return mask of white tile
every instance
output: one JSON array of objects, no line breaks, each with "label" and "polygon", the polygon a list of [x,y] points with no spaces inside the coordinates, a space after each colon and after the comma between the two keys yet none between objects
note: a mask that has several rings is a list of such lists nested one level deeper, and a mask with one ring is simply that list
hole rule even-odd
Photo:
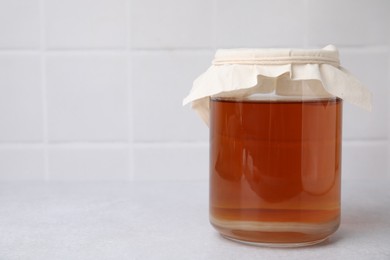
[{"label": "white tile", "polygon": [[213,1],[205,0],[188,0],[190,1],[172,0],[159,1],[153,0],[133,0],[131,4],[130,28],[131,46],[134,48],[199,48],[212,46],[212,23]]},{"label": "white tile", "polygon": [[389,168],[388,159],[388,152],[387,141],[378,141],[374,142],[343,142],[342,163],[342,173],[343,179],[383,179],[388,177]]},{"label": "white tile", "polygon": [[216,47],[250,47],[254,48],[259,47],[302,47],[304,42],[305,22],[305,10],[302,0],[293,1],[285,0],[264,1],[246,0],[241,1],[229,0],[217,0],[216,16],[215,20],[216,24]]},{"label": "white tile", "polygon": [[207,52],[157,52],[153,53],[142,53],[134,54],[132,58],[132,76],[134,123],[134,141],[204,141],[208,140],[208,128],[189,106],[183,107],[182,102],[183,98],[188,94],[192,86],[194,79],[206,70],[210,65],[212,54]]},{"label": "white tile", "polygon": [[136,181],[156,181],[189,180],[207,180],[209,175],[209,159],[208,144],[193,144],[188,146],[184,145],[160,145],[156,144],[152,145],[141,145],[141,144],[134,148],[134,177]]},{"label": "white tile", "polygon": [[341,49],[341,58],[342,66],[346,68],[368,88],[373,93],[373,108],[372,112],[368,112],[345,102],[344,103],[343,128],[343,133],[344,139],[383,139],[388,137],[388,126],[387,122],[388,114],[388,100],[389,102],[388,90],[390,83],[387,74],[389,70],[389,53],[385,51],[361,51],[345,50]]},{"label": "white tile", "polygon": [[38,48],[40,44],[40,0],[0,0],[0,48],[25,48],[29,49]]},{"label": "white tile", "polygon": [[49,179],[52,181],[100,181],[105,180],[109,181],[124,180],[129,180],[129,162],[128,164],[129,154],[127,148],[83,148],[78,147],[74,148],[62,147],[52,147],[49,151]]},{"label": "white tile", "polygon": [[45,0],[45,6],[47,41],[48,48],[123,48],[126,44],[126,7],[125,0],[69,0],[65,1],[61,0]]},{"label": "white tile", "polygon": [[308,40],[309,44],[325,45],[329,44],[346,45],[384,44],[386,40],[386,32],[388,31],[389,21],[388,14],[390,11],[390,2],[387,0],[374,0],[370,1],[362,0],[346,0],[342,1],[336,0],[320,0],[318,1],[307,1],[309,6],[308,9],[309,14],[308,25]]},{"label": "white tile", "polygon": [[126,140],[128,135],[128,119],[127,106],[128,94],[126,83],[126,58],[121,55],[51,55],[47,61],[48,115],[49,137],[50,141],[111,141]]},{"label": "white tile", "polygon": [[41,77],[41,64],[39,56],[33,55],[6,55],[0,55],[0,141],[8,142],[17,141],[37,141],[42,140],[43,130],[42,96]]},{"label": "white tile", "polygon": [[45,179],[43,149],[39,148],[0,148],[0,181],[12,181],[33,180],[37,180],[42,181]]}]

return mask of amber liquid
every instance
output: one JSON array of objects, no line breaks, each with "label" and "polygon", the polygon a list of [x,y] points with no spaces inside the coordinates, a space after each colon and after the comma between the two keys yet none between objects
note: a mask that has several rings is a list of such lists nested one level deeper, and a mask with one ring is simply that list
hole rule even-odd
[{"label": "amber liquid", "polygon": [[230,238],[257,243],[308,243],[325,239],[338,228],[340,212],[340,198],[342,99],[333,99],[306,101],[241,101],[212,99],[210,103],[210,222],[222,234]]}]

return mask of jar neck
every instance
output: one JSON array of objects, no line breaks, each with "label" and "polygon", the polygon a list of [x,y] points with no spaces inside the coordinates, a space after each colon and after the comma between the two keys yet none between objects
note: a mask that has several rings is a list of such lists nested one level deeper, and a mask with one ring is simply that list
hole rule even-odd
[{"label": "jar neck", "polygon": [[211,97],[211,99],[215,99],[251,101],[300,101],[313,100],[336,99],[336,97],[327,92],[323,87],[320,81],[314,80],[292,80],[287,76],[276,78],[269,78],[259,77],[257,85],[249,91],[244,90],[222,93]]}]

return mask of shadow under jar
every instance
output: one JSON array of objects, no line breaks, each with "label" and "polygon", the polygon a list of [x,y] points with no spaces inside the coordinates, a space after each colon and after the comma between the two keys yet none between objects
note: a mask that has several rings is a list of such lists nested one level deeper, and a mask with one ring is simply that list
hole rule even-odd
[{"label": "shadow under jar", "polygon": [[340,222],[340,189],[342,126],[342,99],[335,97],[317,98],[285,97],[250,97],[243,99],[210,97],[210,222],[222,235],[233,240],[267,246],[302,246],[318,243],[324,240],[337,230]]}]

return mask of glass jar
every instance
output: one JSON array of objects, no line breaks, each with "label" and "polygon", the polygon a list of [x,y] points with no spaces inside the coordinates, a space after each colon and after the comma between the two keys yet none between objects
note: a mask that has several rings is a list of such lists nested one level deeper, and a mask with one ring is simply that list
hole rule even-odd
[{"label": "glass jar", "polygon": [[[340,221],[340,189],[342,126],[342,99],[332,96],[317,96],[285,95],[275,94],[257,94],[242,98],[227,98],[211,97],[210,104],[210,222],[222,235],[228,238],[245,242],[277,246],[297,246],[314,244],[322,241],[338,229]],[[277,90],[285,87],[294,88],[303,84],[311,84],[298,81],[278,80]]]},{"label": "glass jar", "polygon": [[338,229],[340,222],[340,193],[342,126],[342,103],[346,101],[371,111],[371,93],[340,65],[338,51],[334,46],[330,45],[320,50],[274,49],[236,49],[218,50],[210,68],[196,79],[190,94],[184,99],[183,104],[190,103],[210,128],[210,222],[224,237],[250,244],[285,247],[311,245],[323,241]]}]

